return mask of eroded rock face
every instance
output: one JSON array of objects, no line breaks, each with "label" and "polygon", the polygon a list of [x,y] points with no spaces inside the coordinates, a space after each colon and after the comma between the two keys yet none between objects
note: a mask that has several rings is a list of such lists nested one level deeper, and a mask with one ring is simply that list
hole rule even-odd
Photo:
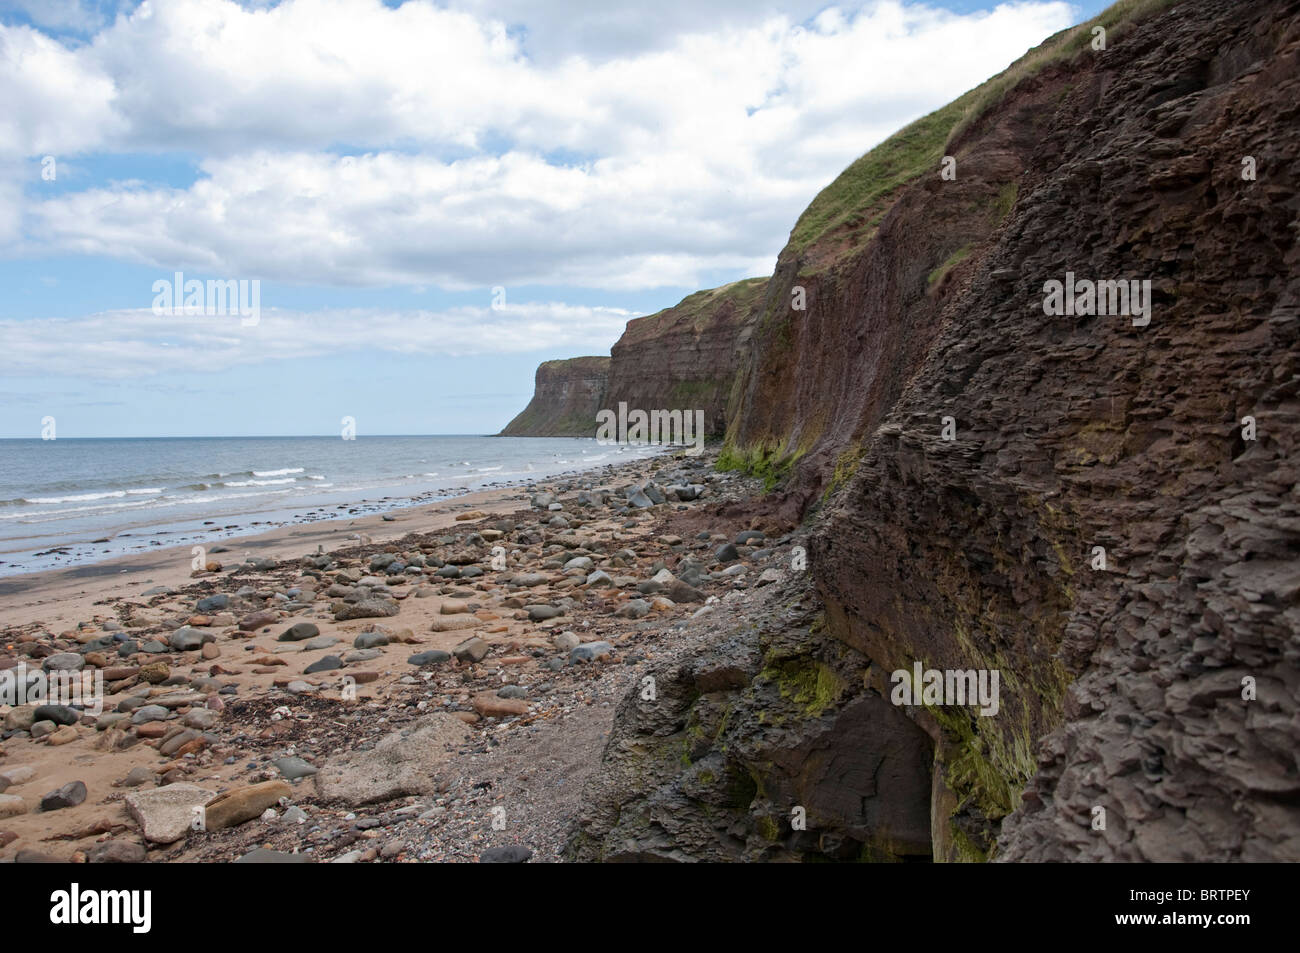
[{"label": "eroded rock face", "polygon": [[670,309],[630,321],[611,351],[610,377],[603,407],[616,411],[620,402],[626,402],[629,409],[703,411],[705,434],[720,435],[726,428],[728,399],[766,292],[767,278],[755,278],[692,294]]},{"label": "eroded rock face", "polygon": [[[941,710],[940,772],[956,799],[949,818],[960,833],[935,848],[952,856],[1033,860],[1251,860],[1300,858],[1300,816],[1283,802],[1299,793],[1298,749],[1300,512],[1296,497],[1297,333],[1300,323],[1293,208],[1277,204],[1300,185],[1300,137],[1283,123],[1300,91],[1300,38],[1295,5],[1199,2],[1135,27],[1101,59],[1085,60],[1042,80],[1064,97],[1027,152],[1015,209],[953,298],[927,360],[876,430],[811,549],[834,633],[890,670],[921,659],[927,667],[1000,669],[1003,710],[988,720],[953,709]],[[1043,283],[1068,271],[1093,279],[1151,279],[1154,293],[1149,325],[1137,327],[1129,316],[1043,316]],[[1243,181],[1242,156],[1268,152],[1270,176]],[[1257,441],[1241,439],[1246,416],[1261,422]],[[980,163],[977,139],[967,138],[965,167]],[[954,418],[956,440],[941,439],[943,417]],[[1247,676],[1259,686],[1255,702],[1241,698]],[[1106,810],[1106,830],[1093,830],[1094,807]],[[1105,547],[1107,569],[1094,569],[1097,546]]]},{"label": "eroded rock face", "polygon": [[617,414],[620,402],[626,403],[629,411],[702,411],[705,435],[716,436],[725,431],[729,399],[767,289],[766,278],[755,278],[692,294],[671,308],[630,321],[608,357],[585,357],[542,363],[537,370],[534,396],[528,407],[501,432],[508,436],[594,436],[598,426],[597,413],[606,408]]},{"label": "eroded rock face", "polygon": [[[802,451],[787,480],[786,507],[820,505],[809,547],[825,628],[775,612],[769,624],[716,637],[694,662],[664,669],[657,708],[629,698],[620,711],[589,817],[573,842],[576,857],[612,859],[914,858],[923,800],[934,860],[1300,860],[1300,718],[1300,447],[1300,257],[1295,230],[1300,171],[1300,4],[1192,0],[1112,32],[1104,57],[1081,48],[1011,89],[995,107],[936,147],[934,172],[880,195],[807,246],[793,242],[779,260],[732,404],[728,440],[734,454],[760,470]],[[891,706],[888,674],[919,661],[928,669],[998,670],[1002,687],[998,714],[982,718],[967,706]],[[1151,314],[1045,315],[1044,282],[1150,280]],[[893,781],[855,811],[850,793],[867,797],[877,755]],[[807,833],[789,828],[792,805],[817,808]],[[940,179],[938,158],[955,156],[957,178]],[[809,310],[792,314],[786,304],[801,286]],[[933,766],[923,785],[914,760]]]},{"label": "eroded rock face", "polygon": [[534,396],[526,408],[503,429],[502,436],[560,436],[589,437],[594,435],[597,425],[597,413],[602,407],[610,369],[610,357],[593,356],[543,362],[536,371]]},{"label": "eroded rock face", "polygon": [[806,607],[784,609],[798,590],[772,591],[745,613],[756,625],[725,621],[694,657],[655,669],[652,699],[641,684],[622,702],[601,768],[584,797],[592,807],[571,841],[571,856],[577,860],[641,861],[853,859],[894,860],[930,858],[930,780],[933,758],[930,738],[879,694],[852,692],[869,667],[866,659],[813,630],[816,615]]}]

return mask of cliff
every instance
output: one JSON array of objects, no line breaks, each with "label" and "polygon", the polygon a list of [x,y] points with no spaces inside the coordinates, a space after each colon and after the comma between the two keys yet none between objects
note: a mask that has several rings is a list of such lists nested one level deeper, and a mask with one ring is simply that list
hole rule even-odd
[{"label": "cliff", "polygon": [[538,368],[534,396],[528,407],[501,432],[506,436],[590,436],[596,431],[595,412],[627,402],[629,409],[703,410],[707,435],[718,436],[724,432],[734,383],[749,342],[767,284],[767,278],[751,278],[690,295],[674,306],[630,321],[608,357],[545,362]]},{"label": "cliff", "polygon": [[[687,666],[662,671],[664,709],[653,718],[624,705],[592,795],[594,819],[574,841],[574,856],[757,859],[1300,860],[1300,718],[1300,506],[1295,422],[1300,408],[1300,255],[1295,237],[1300,188],[1300,3],[1151,0],[1116,4],[1095,20],[1052,38],[996,78],[903,131],[852,165],[804,212],[778,262],[730,401],[724,465],[769,478],[780,514],[806,519],[816,611],[774,608],[769,624],[734,627]],[[1001,708],[986,718],[963,706],[887,704],[890,672],[922,667],[999,672]],[[1134,314],[1044,314],[1045,284],[1071,274],[1091,280],[1151,281],[1149,322]],[[637,759],[638,744],[703,727],[684,761]],[[791,828],[792,806],[808,809],[808,832]],[[929,843],[918,843],[918,807],[929,821]],[[1105,50],[1092,47],[1095,25],[1106,28]]]},{"label": "cliff", "polygon": [[703,410],[707,435],[722,435],[726,425],[728,399],[767,287],[767,278],[752,278],[690,295],[675,306],[652,315],[631,320],[611,352],[611,371],[605,406],[616,409],[620,402],[628,402],[629,408]]},{"label": "cliff", "polygon": [[527,406],[501,432],[501,436],[559,436],[592,437],[596,430],[596,415],[603,405],[610,370],[610,357],[591,356],[543,362],[536,371],[534,395]]}]

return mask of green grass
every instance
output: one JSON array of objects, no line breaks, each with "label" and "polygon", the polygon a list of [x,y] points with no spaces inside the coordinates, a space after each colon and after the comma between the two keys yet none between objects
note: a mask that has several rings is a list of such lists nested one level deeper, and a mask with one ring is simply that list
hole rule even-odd
[{"label": "green grass", "polygon": [[711,289],[699,291],[691,294],[674,306],[635,321],[654,325],[654,320],[671,312],[679,319],[685,319],[695,330],[700,330],[713,320],[717,308],[730,299],[734,307],[742,312],[756,307],[766,287],[768,276],[744,279]]},{"label": "green grass", "polygon": [[933,287],[953,268],[968,257],[975,246],[967,243],[958,249],[944,262],[930,273],[927,279],[927,287]]},{"label": "green grass", "polygon": [[834,231],[859,229],[848,241],[851,248],[866,242],[897,190],[926,173],[938,175],[940,160],[950,152],[951,144],[1001,102],[1013,88],[1055,63],[1060,63],[1091,47],[1093,26],[1104,26],[1109,49],[1136,21],[1173,4],[1178,0],[1120,0],[1093,19],[1053,35],[994,77],[945,106],[908,125],[856,160],[816,196],[795,224],[784,255],[800,255]]},{"label": "green grass", "polygon": [[1174,4],[1179,0],[1120,0],[1091,20],[1059,32],[1031,50],[1005,70],[972,91],[976,95],[967,105],[966,113],[950,132],[949,142],[959,137],[990,110],[999,105],[1018,84],[1048,67],[1070,59],[1092,46],[1094,26],[1102,26],[1105,30],[1108,49],[1131,28],[1133,23]]},{"label": "green grass", "polygon": [[1010,212],[1018,195],[1018,183],[1013,182],[1004,184],[1000,189],[992,205],[994,221],[1000,223]]},{"label": "green grass", "polygon": [[800,217],[792,230],[787,251],[802,252],[827,233],[860,220],[866,224],[878,207],[899,188],[932,168],[937,175],[944,145],[951,128],[963,117],[969,93],[952,103],[912,123],[855,161],[818,195]]},{"label": "green grass", "polygon": [[728,444],[723,448],[715,465],[715,470],[740,472],[763,480],[765,491],[770,492],[787,477],[802,454],[802,450],[784,456],[780,446],[761,444],[742,450]]}]

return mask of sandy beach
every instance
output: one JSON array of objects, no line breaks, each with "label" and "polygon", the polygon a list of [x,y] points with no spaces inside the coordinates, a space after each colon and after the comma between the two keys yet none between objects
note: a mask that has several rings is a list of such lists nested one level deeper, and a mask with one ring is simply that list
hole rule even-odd
[{"label": "sandy beach", "polygon": [[[79,566],[0,577],[0,624],[7,628],[37,622],[51,626],[81,622],[96,603],[115,596],[136,595],[145,588],[159,585],[173,587],[188,584],[194,576],[192,546],[162,546],[146,553],[124,556]],[[428,532],[454,524],[456,514],[476,508],[488,513],[508,512],[527,504],[528,492],[518,487],[480,491],[437,503],[402,508],[393,511],[286,526],[213,542],[210,557],[233,567],[250,555],[278,560],[316,551],[319,546],[328,551],[358,545],[360,536],[382,544],[411,532]]]},{"label": "sandy beach", "polygon": [[[640,666],[692,648],[719,605],[781,576],[761,528],[743,506],[758,487],[732,474],[714,473],[710,461],[669,455],[514,489],[496,490],[373,516],[288,527],[231,541],[217,571],[194,571],[186,547],[5,580],[0,595],[4,634],[0,676],[44,668],[103,677],[102,709],[0,705],[0,860],[234,860],[255,850],[322,860],[478,860],[490,848],[526,850],[538,859],[558,860],[576,819],[581,783],[598,761],[615,703],[636,683]],[[209,818],[197,831],[189,823],[196,811]],[[726,519],[715,515],[725,501],[736,511]]]}]

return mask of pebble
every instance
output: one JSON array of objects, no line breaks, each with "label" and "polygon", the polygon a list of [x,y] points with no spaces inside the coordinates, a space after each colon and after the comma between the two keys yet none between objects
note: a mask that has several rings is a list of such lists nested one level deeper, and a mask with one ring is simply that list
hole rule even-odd
[{"label": "pebble", "polygon": [[289,780],[296,780],[300,778],[313,776],[318,772],[317,768],[300,757],[290,756],[277,759],[272,762],[282,776]]},{"label": "pebble", "polygon": [[613,646],[603,640],[579,645],[570,652],[570,663],[588,663],[612,654]]},{"label": "pebble", "polygon": [[138,787],[145,784],[154,782],[156,777],[154,771],[146,766],[138,766],[131,769],[121,783],[122,787]]},{"label": "pebble", "polygon": [[47,739],[47,744],[54,746],[58,746],[76,741],[79,736],[75,727],[70,725],[60,727],[49,735]]},{"label": "pebble", "polygon": [[615,615],[621,618],[638,619],[648,615],[651,610],[650,603],[642,599],[631,599],[623,605],[616,611]]},{"label": "pebble", "polygon": [[20,765],[5,769],[0,772],[0,780],[6,781],[9,786],[18,786],[32,779],[36,776],[36,772],[32,767],[24,765]]},{"label": "pebble", "polygon": [[46,657],[42,663],[42,669],[47,672],[54,671],[80,671],[86,663],[82,655],[75,653],[56,653]]},{"label": "pebble", "polygon": [[489,654],[490,646],[482,639],[476,636],[468,639],[456,646],[453,652],[456,658],[463,662],[479,662]]},{"label": "pebble", "polygon": [[136,709],[131,715],[131,721],[133,725],[141,725],[150,722],[164,720],[170,716],[169,710],[161,705],[150,704]]},{"label": "pebble", "polygon": [[202,614],[207,614],[223,610],[229,607],[231,599],[229,595],[224,593],[219,593],[199,600],[196,605],[196,611]]},{"label": "pebble", "polygon": [[34,711],[35,721],[51,721],[58,725],[75,725],[81,720],[81,713],[70,707],[61,705],[41,705]]},{"label": "pebble", "polygon": [[87,796],[87,787],[82,781],[73,781],[43,796],[40,803],[40,808],[42,812],[58,810],[77,806],[84,802]]},{"label": "pebble", "polygon": [[120,839],[115,839],[97,844],[89,850],[87,857],[88,863],[142,863],[146,861],[147,855],[145,848],[137,843]]},{"label": "pebble", "polygon": [[295,642],[304,641],[320,635],[320,630],[314,623],[306,622],[299,622],[287,629],[278,637],[277,642]]}]

